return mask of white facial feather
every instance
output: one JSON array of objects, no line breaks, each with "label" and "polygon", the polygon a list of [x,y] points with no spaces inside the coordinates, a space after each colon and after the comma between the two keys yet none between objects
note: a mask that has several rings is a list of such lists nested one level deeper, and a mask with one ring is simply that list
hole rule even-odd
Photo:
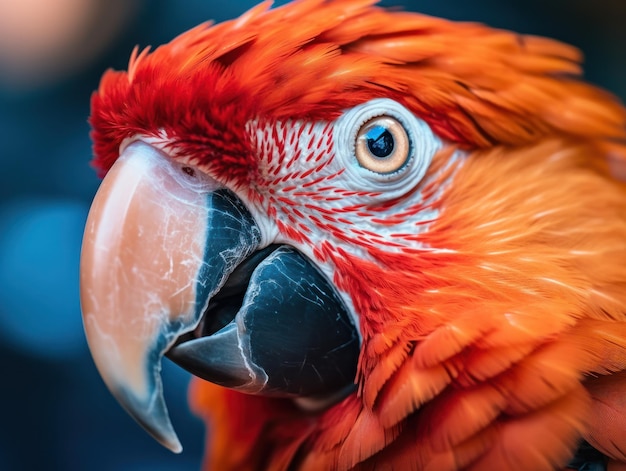
[{"label": "white facial feather", "polygon": [[[330,241],[355,254],[367,258],[366,247],[373,246],[391,251],[406,249],[430,250],[416,239],[416,235],[428,230],[429,222],[437,219],[438,211],[430,206],[441,195],[442,188],[425,198],[417,187],[428,183],[424,178],[435,154],[444,147],[442,141],[435,135],[427,124],[398,103],[389,99],[375,99],[345,111],[343,115],[333,122],[248,122],[248,131],[259,154],[259,169],[255,189],[261,196],[258,214],[269,215],[278,231],[267,231],[268,243],[276,242],[293,244],[306,253],[324,241]],[[377,116],[390,116],[402,123],[410,142],[410,155],[406,164],[399,170],[390,174],[376,173],[360,165],[355,155],[355,138],[363,123]],[[450,160],[450,166],[464,156],[458,151]],[[294,240],[294,231],[303,240]],[[345,240],[353,240],[355,244],[344,244]],[[439,172],[429,179],[438,179]]]}]

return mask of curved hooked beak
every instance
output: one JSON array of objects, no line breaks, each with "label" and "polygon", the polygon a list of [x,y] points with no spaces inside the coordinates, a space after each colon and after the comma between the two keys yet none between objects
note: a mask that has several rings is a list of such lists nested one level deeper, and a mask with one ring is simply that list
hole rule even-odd
[{"label": "curved hooked beak", "polygon": [[185,170],[152,146],[138,140],[127,147],[106,176],[94,200],[86,225],[81,258],[81,303],[85,332],[94,361],[108,388],[127,411],[160,443],[178,453],[182,448],[169,419],[160,376],[161,358],[165,355],[194,374],[212,382],[248,393],[290,397],[317,398],[337,396],[352,389],[359,349],[359,336],[343,303],[329,282],[310,261],[291,247],[273,245],[261,247],[261,233],[251,213],[236,196],[208,177]]}]

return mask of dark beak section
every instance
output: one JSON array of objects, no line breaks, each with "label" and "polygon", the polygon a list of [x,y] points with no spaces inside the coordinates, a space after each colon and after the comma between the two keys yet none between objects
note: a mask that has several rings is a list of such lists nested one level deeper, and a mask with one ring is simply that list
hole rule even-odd
[{"label": "dark beak section", "polygon": [[303,256],[292,248],[284,246],[271,246],[252,257],[251,261],[240,266],[238,277],[245,281],[244,292],[239,292],[234,283],[223,288],[235,291],[229,296],[217,295],[209,306],[208,313],[211,319],[233,318],[230,322],[216,332],[198,332],[199,338],[194,338],[174,346],[167,354],[169,358],[192,373],[209,381],[253,394],[315,398],[333,394],[353,383],[359,350],[359,338],[343,303],[324,276]]},{"label": "dark beak section", "polygon": [[249,393],[288,397],[317,398],[330,397],[353,385],[359,349],[359,337],[347,309],[329,281],[307,258],[289,246],[260,247],[261,233],[251,213],[235,195],[205,176],[192,178],[164,154],[146,143],[138,142],[128,146],[104,180],[94,200],[86,226],[81,259],[81,302],[86,336],[97,368],[112,393],[133,417],[161,443],[175,452],[182,449],[169,420],[159,376],[163,354],[194,374],[210,381]]}]

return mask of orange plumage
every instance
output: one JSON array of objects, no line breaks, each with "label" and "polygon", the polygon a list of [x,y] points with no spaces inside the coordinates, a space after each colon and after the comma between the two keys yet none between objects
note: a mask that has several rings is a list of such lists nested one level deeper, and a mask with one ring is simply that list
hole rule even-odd
[{"label": "orange plumage", "polygon": [[[197,122],[204,107],[236,124],[256,115],[269,120],[332,120],[347,108],[377,97],[393,98],[428,123],[446,145],[436,155],[420,189],[429,208],[439,213],[427,230],[399,236],[417,241],[429,250],[380,251],[368,237],[351,240],[371,256],[368,261],[326,242],[315,247],[315,256],[336,266],[333,282],[352,299],[359,318],[362,346],[357,376],[358,391],[324,411],[304,411],[289,400],[247,396],[200,381],[193,383],[191,398],[194,410],[209,422],[207,469],[257,470],[380,469],[450,471],[464,469],[546,470],[564,468],[582,437],[616,462],[626,462],[626,163],[626,110],[609,94],[580,80],[580,52],[556,41],[374,7],[372,0],[302,0],[274,10],[265,2],[238,19],[215,26],[202,25],[150,53],[134,54],[127,73],[109,71],[92,103],[96,164],[103,174],[113,164],[121,140],[138,132],[158,137],[165,131],[181,155],[195,153],[200,164],[211,157],[201,150],[206,138]],[[212,172],[225,171],[236,188],[264,182],[246,152],[235,145],[225,148],[230,159],[213,163]],[[368,214],[393,217],[393,204],[359,209]],[[274,212],[299,218],[269,197]],[[451,157],[457,149],[468,154],[461,163]]]}]

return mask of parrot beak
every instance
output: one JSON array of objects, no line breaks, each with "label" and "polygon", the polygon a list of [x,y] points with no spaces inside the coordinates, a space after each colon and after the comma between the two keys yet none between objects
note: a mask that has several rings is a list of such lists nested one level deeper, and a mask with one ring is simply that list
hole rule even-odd
[{"label": "parrot beak", "polygon": [[161,151],[139,140],[127,146],[102,182],[88,215],[81,256],[81,304],[86,337],[95,363],[108,388],[129,414],[163,445],[175,452],[183,450],[169,419],[160,375],[161,359],[165,355],[190,372],[209,381],[252,394],[310,398],[334,396],[353,386],[359,350],[359,337],[344,304],[324,275],[304,256],[291,247],[275,245],[261,247],[261,232],[251,213],[237,197],[214,180],[177,164]]}]

